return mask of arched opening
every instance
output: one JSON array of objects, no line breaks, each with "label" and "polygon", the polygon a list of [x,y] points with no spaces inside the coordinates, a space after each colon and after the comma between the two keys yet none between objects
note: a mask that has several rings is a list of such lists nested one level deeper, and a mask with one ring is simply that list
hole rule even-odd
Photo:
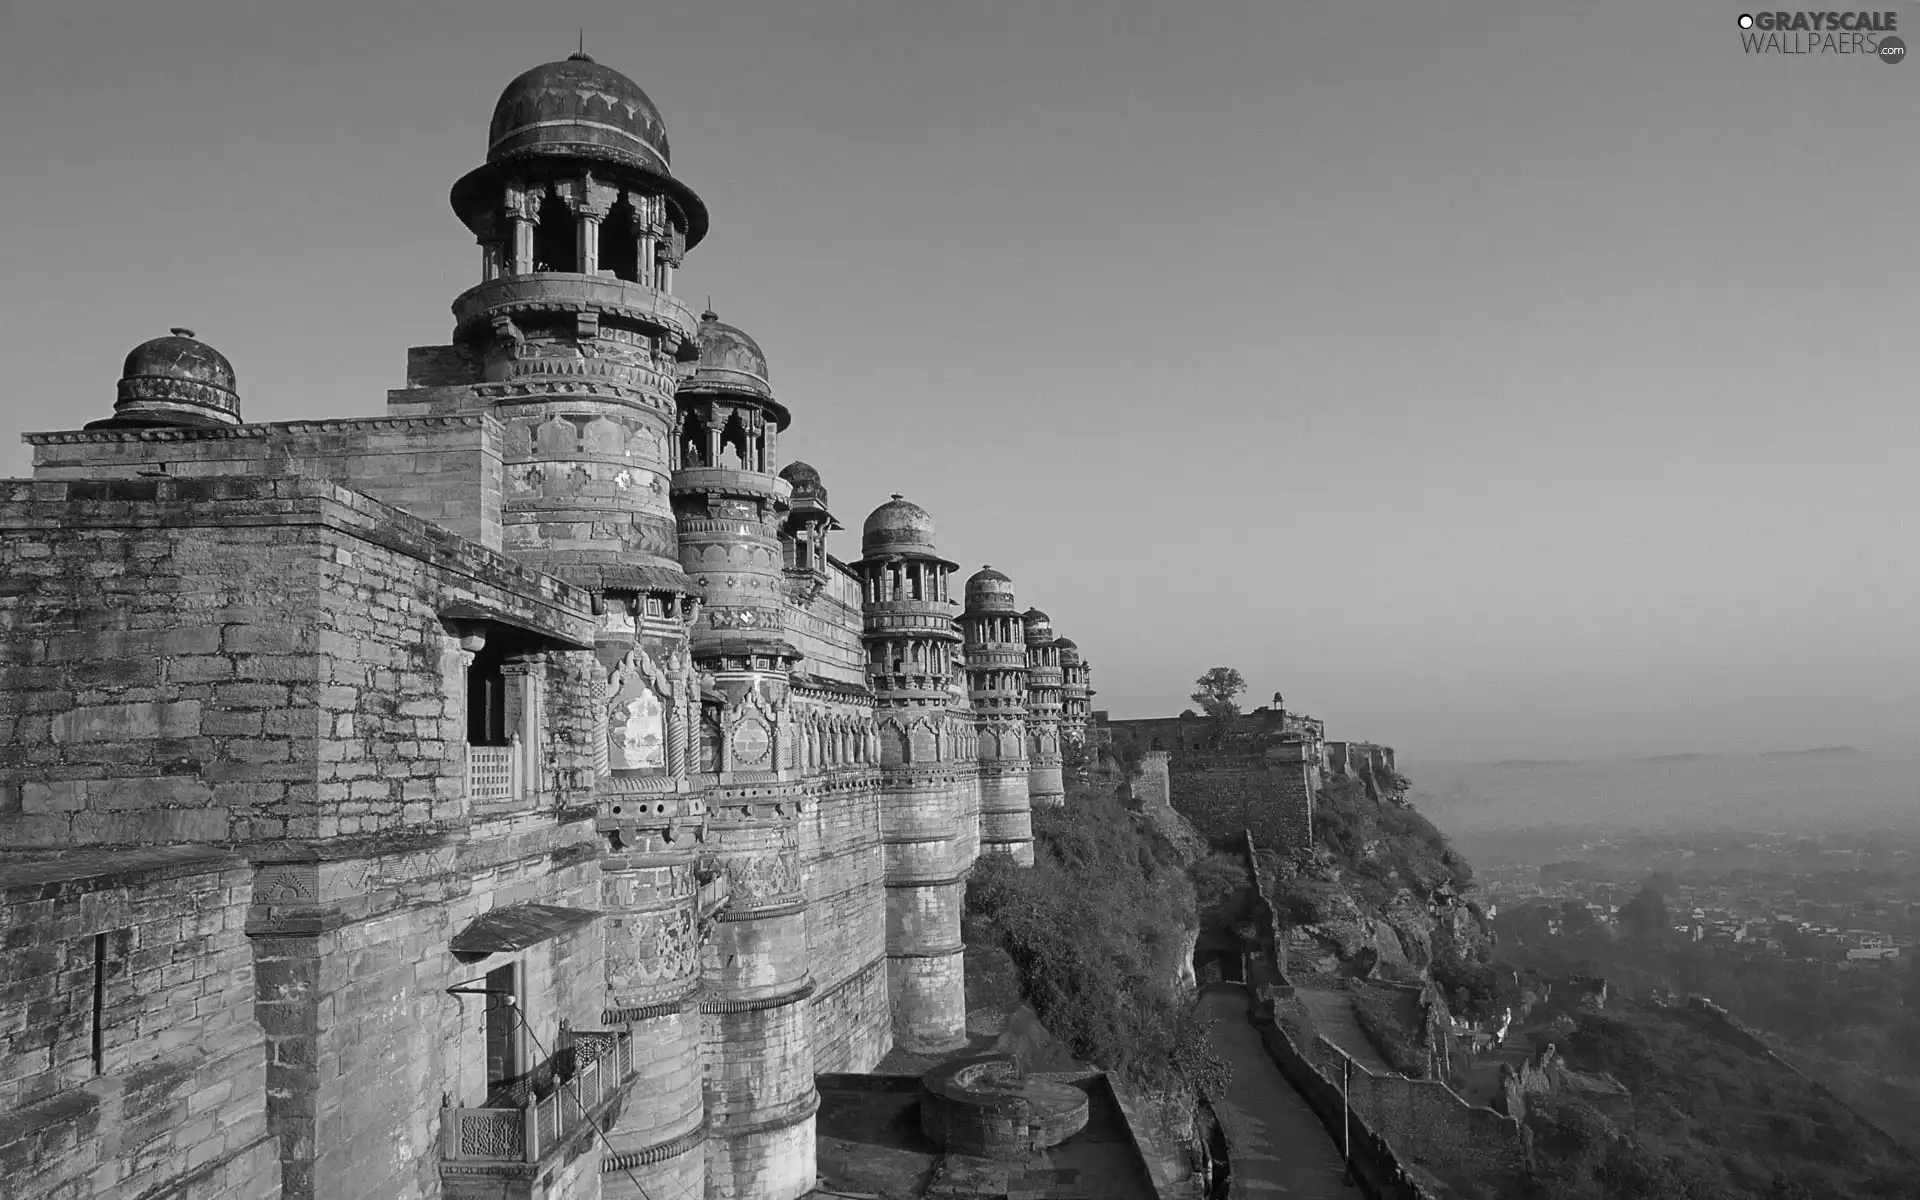
[{"label": "arched opening", "polygon": [[602,222],[599,250],[601,271],[610,271],[616,278],[628,282],[640,282],[639,241],[636,229],[638,215],[628,197],[624,193]]},{"label": "arched opening", "polygon": [[681,466],[689,468],[706,466],[705,430],[693,414],[688,414],[681,426],[680,447]]},{"label": "arched opening", "polygon": [[577,272],[579,268],[577,256],[577,237],[573,215],[564,202],[556,195],[550,192],[543,198],[534,235],[534,271],[539,272]]},{"label": "arched opening", "polygon": [[743,471],[751,470],[745,426],[736,412],[729,416],[721,435],[721,466]]}]

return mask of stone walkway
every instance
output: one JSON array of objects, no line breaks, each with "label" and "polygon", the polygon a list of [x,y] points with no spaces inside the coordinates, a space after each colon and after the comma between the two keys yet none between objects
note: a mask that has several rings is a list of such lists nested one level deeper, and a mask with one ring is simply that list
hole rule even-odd
[{"label": "stone walkway", "polygon": [[1347,1053],[1356,1063],[1380,1075],[1392,1075],[1396,1073],[1377,1052],[1359,1025],[1353,1011],[1350,994],[1341,990],[1304,987],[1296,988],[1296,996],[1311,1016],[1320,1034]]},{"label": "stone walkway", "polygon": [[1212,1039],[1216,1052],[1233,1066],[1233,1077],[1226,1097],[1214,1106],[1228,1138],[1231,1163],[1231,1194],[1235,1200],[1280,1197],[1308,1200],[1356,1200],[1360,1192],[1346,1183],[1339,1151],[1319,1119],[1274,1065],[1255,1028],[1249,1022],[1250,1000],[1238,987],[1209,988],[1202,1000],[1202,1014],[1213,1019]]}]

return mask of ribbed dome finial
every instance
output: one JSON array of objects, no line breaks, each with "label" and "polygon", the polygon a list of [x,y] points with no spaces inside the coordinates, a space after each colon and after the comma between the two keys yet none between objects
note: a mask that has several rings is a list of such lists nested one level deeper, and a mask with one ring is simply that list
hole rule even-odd
[{"label": "ribbed dome finial", "polygon": [[184,327],[172,327],[169,332],[174,336],[185,338],[195,338],[195,333],[192,329]]}]

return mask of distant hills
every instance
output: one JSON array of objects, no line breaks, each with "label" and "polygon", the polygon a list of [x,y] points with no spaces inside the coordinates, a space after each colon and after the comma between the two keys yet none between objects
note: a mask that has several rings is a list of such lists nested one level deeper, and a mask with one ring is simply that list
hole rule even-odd
[{"label": "distant hills", "polygon": [[1794,750],[1786,750],[1766,752],[1756,756],[1761,758],[1772,759],[1810,757],[1846,757],[1863,755],[1867,752],[1848,745]]},{"label": "distant hills", "polygon": [[[1755,759],[1828,758],[1863,756],[1869,752],[1849,745],[1838,745],[1825,747],[1768,751],[1746,756]],[[1590,764],[1587,760],[1513,758],[1487,762],[1459,764],[1463,766],[1505,770],[1585,766]],[[1695,752],[1686,752],[1637,757],[1627,761],[1649,764],[1670,764],[1713,761],[1739,757]],[[1595,760],[1591,765],[1603,766],[1606,760]]]},{"label": "distant hills", "polygon": [[1572,760],[1550,759],[1545,760],[1529,759],[1508,759],[1494,762],[1485,765],[1500,769],[1529,768],[1560,766],[1574,766],[1581,765],[1580,760]]},{"label": "distant hills", "polygon": [[1869,751],[1836,745],[1758,753],[1713,754],[1697,753],[1568,762],[1517,759],[1473,764],[1428,763],[1403,755],[1398,766],[1413,782],[1415,804],[1470,853],[1473,835],[1557,825],[1597,829],[1736,828],[1782,830],[1842,828],[1920,830],[1920,753],[1902,748]]}]

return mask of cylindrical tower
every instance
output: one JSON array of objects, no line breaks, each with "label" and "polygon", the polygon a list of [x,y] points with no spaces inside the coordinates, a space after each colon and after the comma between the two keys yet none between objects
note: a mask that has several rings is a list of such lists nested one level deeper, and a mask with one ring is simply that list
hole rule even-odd
[{"label": "cylindrical tower", "polygon": [[978,751],[981,774],[981,852],[1009,854],[1022,866],[1033,866],[1034,856],[1029,795],[1029,767],[1026,726],[1026,683],[1028,666],[1023,619],[1015,601],[1011,580],[989,565],[966,580],[963,618],[970,695],[978,732]]},{"label": "cylindrical tower", "polygon": [[691,790],[701,690],[687,649],[693,590],[679,565],[668,478],[676,385],[696,351],[694,314],[672,295],[672,270],[708,228],[704,204],[670,172],[668,145],[658,110],[632,79],[579,54],[526,71],[503,89],[493,113],[485,162],[453,185],[451,206],[481,245],[481,281],[454,300],[454,345],[415,353],[408,388],[390,397],[399,414],[490,411],[503,425],[499,542],[512,557],[596,593],[601,622],[595,650],[606,673],[597,752],[597,826],[606,840],[602,900],[608,915],[606,1019],[633,1035],[639,1103],[627,1103],[608,1133],[603,1195],[633,1200],[645,1193],[702,1196],[706,1191],[706,1120],[699,1059],[696,847],[706,821],[705,802]]},{"label": "cylindrical tower", "polygon": [[863,558],[852,565],[863,586],[863,640],[867,648],[869,684],[875,695],[882,781],[881,832],[885,864],[889,992],[896,1046],[918,1053],[940,1052],[964,1045],[966,1038],[961,914],[969,860],[962,857],[956,789],[960,761],[949,719],[956,609],[949,595],[949,575],[958,566],[938,556],[930,515],[897,495],[872,513],[863,526]]},{"label": "cylindrical tower", "polygon": [[[695,831],[705,822],[704,801],[690,794],[641,790],[653,781],[615,780],[631,790],[602,803],[598,826],[611,848],[602,861],[602,901],[607,913],[608,1028],[627,1028],[633,1040],[633,1060],[643,1077],[607,1134],[610,1150],[602,1164],[602,1195],[640,1200],[634,1180],[649,1194],[707,1195],[706,1147],[708,1124],[702,1082],[702,1016],[696,1004],[701,983],[701,945],[711,913],[700,910],[698,896],[703,867]],[[622,693],[639,692],[623,683]]]},{"label": "cylindrical tower", "polygon": [[672,295],[672,271],[708,228],[705,206],[669,169],[669,147],[657,107],[633,81],[582,53],[529,70],[507,86],[493,111],[486,162],[454,185],[451,205],[482,246],[481,282],[454,300],[455,351],[481,380],[444,397],[435,388],[409,394],[408,411],[446,407],[491,409],[504,425],[503,543],[508,551],[533,565],[589,588],[676,583],[683,589],[668,494],[669,444],[679,415],[673,395],[684,364],[695,356],[698,324],[691,309]]},{"label": "cylindrical tower", "polygon": [[1060,731],[1063,743],[1084,749],[1086,742],[1086,728],[1090,710],[1083,661],[1076,643],[1067,638],[1059,638],[1056,643],[1063,680]]},{"label": "cylindrical tower", "polygon": [[[786,612],[782,530],[793,486],[775,472],[776,434],[791,422],[787,410],[772,397],[765,356],[753,339],[709,310],[701,317],[698,366],[681,385],[671,490],[681,565],[705,603],[691,635],[695,662],[722,675],[735,668],[756,678],[768,673],[783,680],[798,654],[783,638]],[[773,762],[749,756],[732,765],[734,769],[773,770]]]},{"label": "cylindrical tower", "polygon": [[691,632],[690,656],[708,684],[703,706],[699,774],[711,807],[707,848],[727,875],[730,895],[706,948],[705,993],[701,1001],[708,1077],[708,1195],[794,1200],[816,1184],[814,1116],[818,1107],[805,1005],[815,986],[806,962],[806,902],[801,886],[798,822],[803,802],[788,695],[791,669],[801,654],[784,639],[786,604],[781,532],[792,486],[776,474],[775,439],[790,417],[772,395],[765,355],[749,336],[708,310],[701,318],[698,366],[680,386],[672,491],[682,565],[705,601]]},{"label": "cylindrical tower", "polygon": [[1034,807],[1063,804],[1065,799],[1060,742],[1060,723],[1064,685],[1059,653],[1048,615],[1034,607],[1023,614],[1023,629],[1028,663],[1027,714],[1030,802]]}]

